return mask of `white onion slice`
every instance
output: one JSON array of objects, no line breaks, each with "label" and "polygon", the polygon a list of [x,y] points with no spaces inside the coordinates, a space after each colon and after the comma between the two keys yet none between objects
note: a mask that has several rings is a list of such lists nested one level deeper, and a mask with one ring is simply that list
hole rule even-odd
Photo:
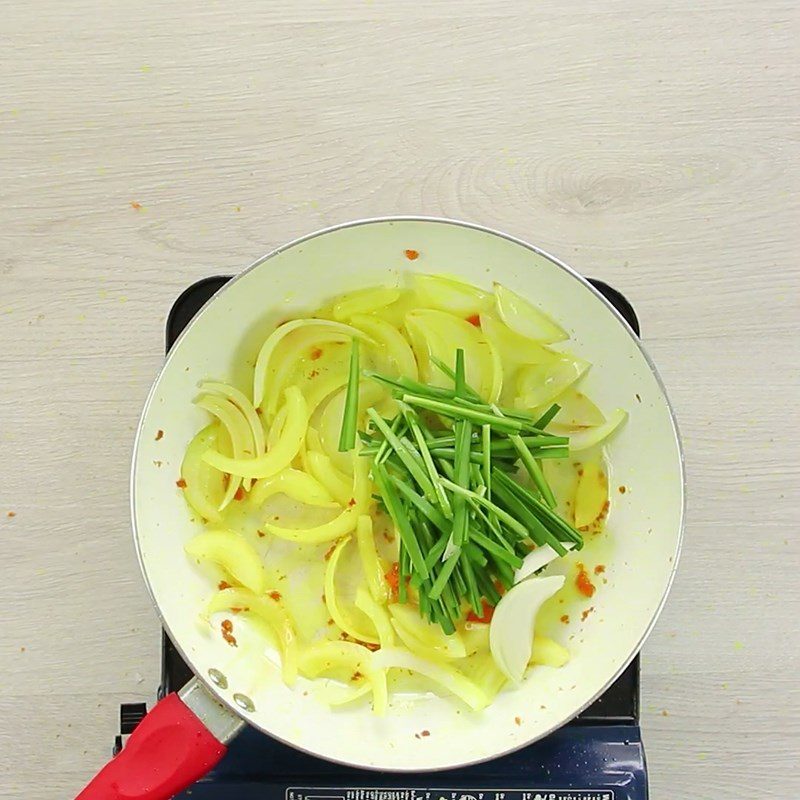
[{"label": "white onion slice", "polygon": [[[516,571],[514,575],[514,583],[517,584],[540,570],[552,561],[559,557],[558,553],[549,545],[545,544],[536,548],[525,557],[522,564]],[[562,543],[565,549],[570,550],[574,547],[574,543],[569,542]]]},{"label": "white onion slice", "polygon": [[520,683],[531,657],[536,616],[542,604],[563,587],[566,578],[562,575],[539,578],[531,578],[515,585],[503,596],[496,607],[490,626],[490,650],[497,666],[513,683]]}]

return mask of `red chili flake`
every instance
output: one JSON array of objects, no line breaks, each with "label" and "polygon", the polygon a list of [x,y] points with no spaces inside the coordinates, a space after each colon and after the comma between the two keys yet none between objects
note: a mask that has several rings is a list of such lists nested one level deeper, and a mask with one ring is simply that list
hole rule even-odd
[{"label": "red chili flake", "polygon": [[472,325],[476,327],[480,327],[481,326],[479,314],[473,314],[473,315],[466,317],[466,321]]},{"label": "red chili flake", "polygon": [[220,591],[225,589],[232,588],[230,583],[224,580],[221,580],[218,584],[218,588]]},{"label": "red chili flake", "polygon": [[515,724],[518,726],[520,726],[522,722],[522,721],[521,717],[517,716],[514,719]]},{"label": "red chili flake", "polygon": [[594,570],[594,574],[597,575],[604,573],[606,569],[605,565],[601,564],[599,564],[595,566]]},{"label": "red chili flake", "polygon": [[282,597],[281,593],[276,590],[272,590],[274,591],[269,592],[269,597],[275,601],[280,601]]},{"label": "red chili flake", "polygon": [[181,478],[176,481],[176,485],[178,488],[185,489],[187,485],[186,481],[182,478]]},{"label": "red chili flake", "polygon": [[16,512],[12,511],[8,511],[7,513],[7,517],[10,518],[12,518],[16,516]]},{"label": "red chili flake", "polygon": [[130,206],[135,210],[139,210],[143,207],[142,206],[139,202],[135,201],[130,201]]},{"label": "red chili flake", "polygon": [[410,260],[416,260],[419,256],[419,252],[415,250],[411,249],[406,249],[404,252],[407,259]]},{"label": "red chili flake", "polygon": [[356,505],[356,499],[352,497],[351,497],[349,501],[348,502],[348,507],[352,507],[351,508]]},{"label": "red chili flake", "polygon": [[231,621],[226,619],[221,622],[222,637],[228,644],[235,647],[238,646],[236,638],[232,635],[233,625]]},{"label": "red chili flake", "polygon": [[236,491],[234,495],[234,499],[238,501],[244,500],[245,494],[244,490],[242,486],[241,485]]},{"label": "red chili flake", "polygon": [[594,610],[594,607],[589,607],[589,608],[583,611],[581,617],[582,621],[585,621],[588,617]]},{"label": "red chili flake", "polygon": [[232,613],[237,614],[244,612],[249,611],[249,607],[231,607],[230,609]]},{"label": "red chili flake", "polygon": [[164,430],[160,429],[156,432],[155,441],[158,441],[163,438],[164,434]]},{"label": "red chili flake", "polygon": [[595,592],[595,587],[592,583],[586,570],[582,563],[577,563],[578,571],[575,582],[577,588],[580,593],[587,597],[591,597]]},{"label": "red chili flake", "polygon": [[322,356],[323,352],[322,348],[318,347],[315,347],[311,350],[310,357],[311,360],[318,360]]},{"label": "red chili flake", "polygon": [[396,597],[399,589],[399,582],[400,578],[399,573],[399,562],[393,562],[392,566],[385,574],[385,578],[389,586],[393,596]]},{"label": "red chili flake", "polygon": [[494,607],[489,604],[485,599],[482,600],[483,612],[481,616],[476,615],[474,611],[470,611],[466,617],[466,621],[475,622],[488,624],[492,619],[494,611]]},{"label": "red chili flake", "polygon": [[334,550],[335,550],[336,544],[333,544],[326,552],[324,556],[324,560],[329,560]]},{"label": "red chili flake", "polygon": [[568,624],[570,620],[569,614],[565,614],[560,617],[560,621],[565,624]]}]

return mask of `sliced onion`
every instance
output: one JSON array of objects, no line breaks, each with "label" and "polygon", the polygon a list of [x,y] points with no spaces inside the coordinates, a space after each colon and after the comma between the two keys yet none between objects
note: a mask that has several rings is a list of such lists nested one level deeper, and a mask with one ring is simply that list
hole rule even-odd
[{"label": "sliced onion", "polygon": [[256,506],[261,506],[270,498],[278,494],[283,494],[301,503],[319,507],[338,507],[337,503],[324,486],[308,473],[291,468],[286,468],[275,475],[258,480],[253,487],[249,496],[249,502]]},{"label": "sliced onion", "polygon": [[[514,578],[514,583],[516,584],[534,574],[551,562],[559,557],[558,553],[549,545],[545,544],[537,547],[524,557],[522,565],[515,571]],[[565,542],[561,544],[567,550],[574,548],[574,544],[570,542]]]},{"label": "sliced onion", "polygon": [[574,503],[574,512],[575,526],[581,530],[587,528],[603,515],[607,508],[608,500],[608,480],[606,474],[598,460],[591,460],[581,464],[581,473],[578,480]]},{"label": "sliced onion", "polygon": [[416,292],[420,305],[448,312],[463,317],[467,317],[481,312],[489,307],[492,301],[491,295],[472,285],[450,276],[415,273],[412,278],[412,285]]},{"label": "sliced onion", "polygon": [[289,408],[289,403],[284,403],[271,421],[267,435],[266,448],[267,452],[273,450],[277,444],[283,431],[288,414]]},{"label": "sliced onion", "polygon": [[[334,498],[342,506],[348,506],[349,502],[353,496],[353,485],[350,479],[334,466],[328,456],[316,450],[309,449],[306,453],[306,459],[310,473]],[[309,428],[309,432],[313,429]]]},{"label": "sliced onion", "polygon": [[352,317],[351,324],[363,331],[375,341],[376,346],[372,348],[393,365],[393,369],[386,372],[391,375],[402,376],[417,380],[418,376],[417,364],[410,346],[399,330],[389,323],[376,316],[357,315]]},{"label": "sliced onion", "polygon": [[420,375],[422,379],[438,386],[452,387],[452,381],[432,364],[431,356],[453,368],[456,349],[464,349],[466,381],[488,402],[496,402],[502,389],[503,375],[502,365],[497,351],[480,330],[463,319],[443,311],[419,309],[407,313],[405,323],[420,369]]},{"label": "sliced onion", "polygon": [[493,700],[507,682],[507,678],[497,667],[489,651],[474,654],[459,664],[459,670],[481,690],[489,703]]},{"label": "sliced onion", "polygon": [[265,441],[264,428],[253,405],[243,392],[231,385],[225,383],[212,381],[204,381],[200,386],[201,391],[221,395],[233,403],[242,413],[246,420],[251,431],[255,449],[254,455],[258,456],[265,452]]},{"label": "sliced onion", "polygon": [[529,301],[498,283],[494,283],[494,290],[497,308],[500,317],[511,329],[524,336],[546,343],[551,343],[567,340],[569,337],[565,330],[540,309],[535,306]]},{"label": "sliced onion", "polygon": [[374,663],[373,655],[369,649],[355,643],[344,641],[326,641],[311,645],[300,657],[299,668],[302,674],[310,678],[315,678],[327,672],[335,671],[339,674],[350,676],[359,673],[363,674],[369,682],[373,692],[373,711],[377,714],[384,714],[387,704],[387,689],[385,672]]},{"label": "sliced onion", "polygon": [[447,635],[438,624],[433,624],[422,618],[417,610],[406,605],[396,603],[388,605],[388,611],[392,618],[396,632],[409,649],[429,658],[443,658],[454,659],[463,658],[467,655],[465,646],[458,633]]},{"label": "sliced onion", "polygon": [[580,378],[590,367],[589,362],[574,356],[562,356],[553,362],[545,364],[528,365],[521,368],[518,374],[517,381],[518,396],[515,402],[515,406],[520,409],[535,409],[549,404]]},{"label": "sliced onion", "polygon": [[288,407],[287,418],[277,443],[269,452],[258,458],[228,458],[212,450],[207,451],[203,458],[212,466],[235,475],[251,478],[261,478],[270,476],[289,466],[300,450],[304,440],[308,421],[306,401],[299,389],[293,386],[285,391],[286,403]]},{"label": "sliced onion", "polygon": [[401,291],[397,288],[383,287],[359,290],[348,294],[332,306],[332,316],[339,321],[349,320],[356,315],[370,313],[383,309],[397,301],[401,295]]},{"label": "sliced onion", "polygon": [[481,329],[498,352],[503,362],[510,364],[544,364],[551,363],[559,358],[560,354],[544,345],[538,341],[522,335],[513,330],[493,315],[488,313],[484,313],[480,315]]},{"label": "sliced onion", "polygon": [[549,637],[541,636],[536,635],[533,639],[531,661],[528,663],[557,668],[564,666],[570,659],[569,651]]},{"label": "sliced onion", "polygon": [[209,466],[202,458],[203,453],[210,448],[219,448],[218,436],[220,431],[219,423],[215,422],[201,430],[192,440],[186,450],[181,467],[181,476],[185,483],[184,496],[191,508],[207,521],[218,522],[221,518],[219,508],[226,493],[223,473]]},{"label": "sliced onion", "polygon": [[343,632],[352,638],[372,644],[379,644],[379,639],[371,633],[360,629],[340,601],[336,586],[336,573],[341,556],[352,537],[348,536],[337,543],[327,562],[324,583],[324,592],[325,602],[330,616]]},{"label": "sliced onion", "polygon": [[605,422],[605,417],[600,410],[587,396],[571,386],[554,399],[561,408],[551,422],[553,428],[566,429],[584,428],[600,425]]},{"label": "sliced onion", "polygon": [[[202,395],[195,400],[196,405],[217,417],[224,427],[228,434],[234,459],[252,458],[255,450],[251,432],[244,416],[238,408],[229,401],[213,395]],[[241,476],[231,475],[225,495],[218,510],[223,511],[233,499],[242,482]],[[229,470],[212,463],[212,466],[223,472],[229,472]],[[247,481],[243,488],[250,489],[251,482]],[[207,461],[204,454],[203,459]]]},{"label": "sliced onion", "polygon": [[363,586],[359,586],[356,593],[355,604],[358,609],[368,617],[376,629],[381,647],[390,647],[394,645],[394,632],[389,615],[386,610],[385,607],[376,602],[367,590]]},{"label": "sliced onion", "polygon": [[539,578],[534,577],[516,584],[502,597],[495,609],[490,626],[490,650],[497,666],[513,683],[520,683],[531,656],[536,616],[543,603],[561,589],[565,581],[564,575]]},{"label": "sliced onion", "polygon": [[263,523],[263,528],[277,537],[293,541],[311,544],[320,544],[338,539],[351,533],[355,528],[360,515],[368,513],[371,495],[371,482],[368,475],[369,467],[368,459],[358,457],[357,451],[354,451],[354,478],[352,495],[342,513],[329,522],[309,528],[285,528],[269,523]]},{"label": "sliced onion", "polygon": [[385,570],[381,562],[375,543],[371,516],[364,514],[359,517],[356,529],[356,538],[362,567],[370,594],[379,605],[385,605],[389,598],[390,590],[385,575]]},{"label": "sliced onion", "polygon": [[[271,359],[277,345],[289,334],[306,326],[335,332],[338,336],[336,340],[347,341],[354,337],[363,339],[365,335],[356,329],[338,322],[316,319],[297,319],[285,323],[274,330],[266,340],[260,350],[255,364],[254,379],[253,404],[257,408],[262,406],[265,397],[266,381]],[[270,386],[271,392],[278,392],[280,387]]]},{"label": "sliced onion", "polygon": [[296,679],[298,664],[298,650],[296,633],[290,617],[280,601],[267,594],[259,596],[246,589],[236,588],[226,588],[216,593],[210,600],[206,610],[208,615],[224,610],[235,609],[240,613],[248,614],[264,623],[280,649],[283,680],[288,685],[292,685]]},{"label": "sliced onion", "polygon": [[569,441],[570,452],[573,453],[588,449],[598,445],[603,442],[613,434],[625,421],[628,415],[625,410],[618,408],[610,414],[605,423],[596,427],[580,431],[571,435]]},{"label": "sliced onion", "polygon": [[260,555],[242,534],[228,529],[210,529],[197,534],[185,544],[185,553],[199,561],[208,560],[219,565],[238,582],[257,594],[262,594],[266,588],[266,573]]},{"label": "sliced onion", "polygon": [[489,700],[484,692],[476,685],[455,669],[445,663],[431,661],[420,657],[406,650],[395,648],[382,648],[373,654],[373,664],[376,668],[410,670],[423,675],[463,700],[470,708],[476,711],[481,709],[488,705]]}]

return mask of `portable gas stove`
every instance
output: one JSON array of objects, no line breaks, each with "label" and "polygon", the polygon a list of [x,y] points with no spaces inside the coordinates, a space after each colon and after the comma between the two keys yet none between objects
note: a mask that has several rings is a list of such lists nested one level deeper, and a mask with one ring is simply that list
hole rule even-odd
[{"label": "portable gas stove", "polygon": [[[513,753],[482,764],[437,773],[395,773],[367,771],[328,762],[292,749],[249,726],[229,744],[228,753],[211,774],[177,797],[190,800],[647,800],[648,790],[645,758],[639,723],[639,656],[604,694],[573,721],[542,740]],[[201,306],[231,278],[210,277],[192,285],[175,301],[168,318],[166,332],[167,351]],[[193,675],[166,634],[162,632],[162,676],[158,698],[182,688]],[[635,311],[623,295],[600,280],[590,281],[617,309],[638,335],[639,326]],[[120,735],[115,738],[115,754],[123,747],[123,737],[132,732],[147,710],[145,704],[122,704],[120,712]]]}]

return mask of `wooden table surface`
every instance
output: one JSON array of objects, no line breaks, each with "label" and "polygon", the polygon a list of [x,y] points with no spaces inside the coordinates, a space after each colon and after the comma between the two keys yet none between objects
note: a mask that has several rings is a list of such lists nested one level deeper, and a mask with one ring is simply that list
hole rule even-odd
[{"label": "wooden table surface", "polygon": [[647,346],[663,373],[684,434],[689,482],[689,509],[683,558],[668,606],[643,652],[643,727],[655,800],[781,798],[800,792],[800,674],[798,340],[800,274],[798,133],[800,13],[796,2],[522,2],[518,0],[319,0],[300,3],[45,0],[27,4],[0,1],[0,539],[2,550],[0,675],[0,798],[69,798],[110,753],[121,701],[152,701],[159,677],[159,627],[138,572],[129,529],[128,467],[139,410],[162,360],[164,317],[182,287],[208,274],[235,272],[276,245],[323,226],[369,215],[420,213],[473,220],[520,235],[622,290],[638,309]]}]

